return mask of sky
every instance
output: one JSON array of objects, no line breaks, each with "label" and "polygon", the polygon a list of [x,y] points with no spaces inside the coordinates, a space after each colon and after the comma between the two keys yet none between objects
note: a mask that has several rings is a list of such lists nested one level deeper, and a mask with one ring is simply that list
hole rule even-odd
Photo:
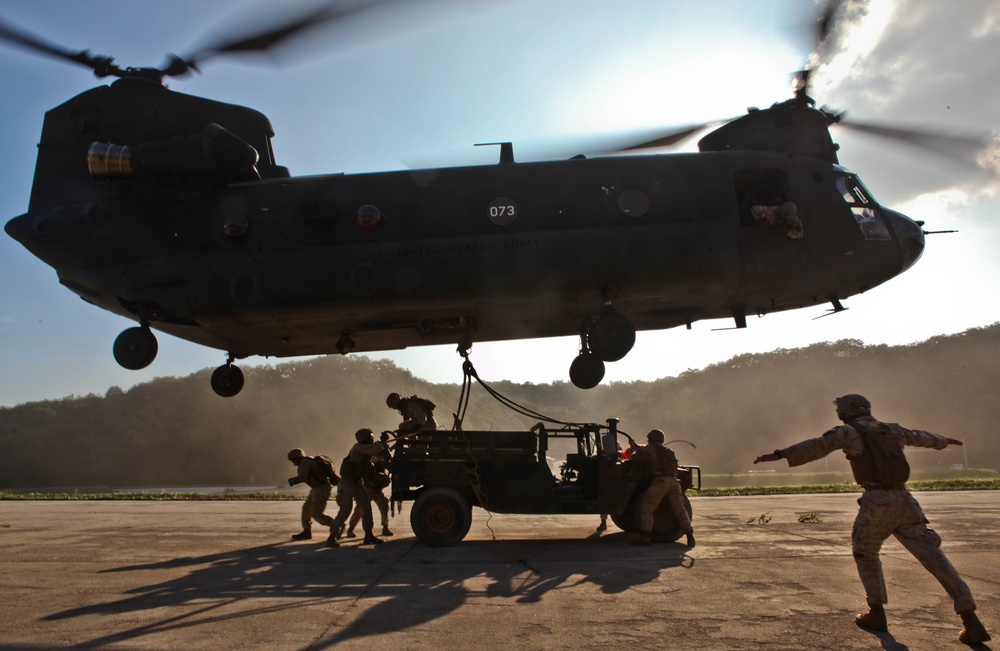
[{"label": "sky", "polygon": [[[511,140],[519,162],[597,153],[609,142],[742,114],[750,106],[765,106],[790,97],[792,73],[802,68],[815,45],[810,24],[817,6],[803,0],[482,0],[397,0],[312,32],[272,55],[218,57],[204,62],[202,74],[169,81],[173,90],[256,108],[272,120],[276,158],[296,176],[495,163],[497,152],[473,144]],[[848,17],[827,47],[810,92],[819,104],[846,111],[846,119],[983,137],[979,166],[902,143],[834,126],[842,165],[858,173],[879,202],[925,223],[926,230],[959,230],[930,236],[922,259],[907,273],[844,303],[848,310],[828,317],[824,306],[750,318],[748,329],[733,329],[729,320],[695,322],[693,328],[639,333],[630,356],[608,365],[604,382],[659,379],[724,361],[732,356],[849,338],[872,344],[907,344],[1000,321],[1000,209],[997,134],[1000,118],[1000,0],[942,3],[913,0],[848,1]],[[111,355],[117,333],[135,324],[87,304],[59,284],[55,272],[4,234],[0,236],[0,406],[106,392],[111,385],[127,388],[163,376],[183,376],[224,363],[226,354],[160,334],[158,359],[141,372],[121,369]],[[160,66],[169,52],[186,55],[218,36],[273,23],[317,2],[93,0],[0,0],[0,18],[55,44],[112,56],[122,66]],[[100,83],[86,68],[0,44],[0,117],[0,220],[26,213],[43,112]],[[580,343],[575,337],[473,345],[471,359],[483,379],[541,383],[565,380]],[[366,355],[390,360],[431,382],[462,382],[461,360],[451,345]],[[286,362],[249,358],[242,366]],[[694,151],[696,138],[672,151]]]}]

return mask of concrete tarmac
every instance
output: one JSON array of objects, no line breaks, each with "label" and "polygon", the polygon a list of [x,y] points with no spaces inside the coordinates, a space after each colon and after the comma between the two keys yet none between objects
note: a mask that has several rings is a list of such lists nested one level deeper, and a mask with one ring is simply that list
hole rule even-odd
[{"label": "concrete tarmac", "polygon": [[[887,541],[882,553],[890,599],[888,634],[857,629],[852,620],[865,603],[848,544],[857,494],[711,498],[691,497],[698,545],[693,550],[677,543],[642,548],[628,545],[633,536],[611,528],[596,535],[597,516],[493,516],[475,508],[473,528],[464,542],[452,548],[425,548],[410,532],[407,509],[390,522],[395,534],[379,547],[360,546],[355,538],[337,549],[326,548],[323,527],[311,542],[291,541],[298,529],[300,502],[4,501],[0,506],[0,649],[302,650],[307,649],[537,649],[916,650],[959,649],[960,622],[941,586],[894,540]],[[971,587],[988,630],[1000,636],[1000,493],[984,492],[916,493],[932,525],[944,538],[943,549]]]}]

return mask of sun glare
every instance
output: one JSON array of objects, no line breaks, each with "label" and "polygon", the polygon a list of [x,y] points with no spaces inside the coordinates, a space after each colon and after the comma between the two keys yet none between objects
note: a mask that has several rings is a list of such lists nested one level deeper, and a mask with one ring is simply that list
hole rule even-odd
[{"label": "sun glare", "polygon": [[858,69],[858,63],[869,54],[878,44],[885,29],[889,26],[898,6],[895,0],[872,0],[864,5],[853,0],[845,4],[845,22],[840,26],[841,32],[837,41],[838,51],[830,58],[824,61],[813,81],[814,86],[824,89],[821,94],[825,94],[853,76]]}]

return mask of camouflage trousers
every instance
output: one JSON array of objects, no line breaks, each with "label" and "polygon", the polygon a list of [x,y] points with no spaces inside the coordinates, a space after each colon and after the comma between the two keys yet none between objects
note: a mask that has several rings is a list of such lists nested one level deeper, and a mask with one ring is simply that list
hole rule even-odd
[{"label": "camouflage trousers", "polygon": [[939,581],[953,601],[956,613],[976,608],[970,589],[940,549],[941,537],[927,526],[927,521],[918,502],[907,490],[894,490],[875,489],[866,491],[858,501],[860,508],[852,529],[852,551],[869,606],[889,603],[879,553],[883,542],[892,535]]},{"label": "camouflage trousers", "polygon": [[[379,510],[381,521],[381,525],[384,529],[388,527],[388,521],[389,501],[382,489],[376,488],[366,488],[372,502],[374,502]],[[351,515],[349,522],[348,529],[353,530],[361,519],[363,514],[356,508]]]},{"label": "camouflage trousers", "polygon": [[307,497],[302,506],[301,515],[301,521],[303,530],[311,530],[311,521],[314,520],[322,525],[328,526],[332,525],[334,519],[325,513],[325,510],[330,496],[331,488],[330,484],[324,483],[319,486],[311,488]]},{"label": "camouflage trousers", "polygon": [[652,532],[654,524],[654,514],[665,497],[668,501],[680,527],[685,534],[693,531],[689,516],[683,502],[680,482],[673,476],[661,476],[653,479],[643,496],[641,508],[641,516],[640,531],[644,533]]},{"label": "camouflage trousers", "polygon": [[336,500],[339,510],[331,529],[336,532],[346,523],[354,507],[356,512],[360,512],[362,527],[366,535],[372,535],[373,527],[373,518],[369,494],[360,481],[342,478],[337,486],[337,496]]}]

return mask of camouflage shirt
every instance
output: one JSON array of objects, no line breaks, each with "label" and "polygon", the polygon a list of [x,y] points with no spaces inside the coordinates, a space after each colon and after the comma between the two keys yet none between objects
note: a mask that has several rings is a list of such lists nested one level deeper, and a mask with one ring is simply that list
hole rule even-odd
[{"label": "camouflage shirt", "polygon": [[[860,436],[856,430],[847,424],[831,428],[821,436],[798,443],[782,450],[782,457],[787,459],[789,466],[794,467],[819,459],[838,449],[843,450],[846,457],[858,457],[865,451]],[[905,446],[932,448],[940,450],[948,446],[947,438],[928,431],[907,429],[895,423],[885,423]],[[856,420],[875,419],[870,416],[864,416]]]},{"label": "camouflage shirt", "polygon": [[678,464],[675,454],[671,449],[666,447],[661,443],[650,443],[639,448],[631,456],[632,460],[644,466],[647,470],[650,477],[669,476],[676,476]]},{"label": "camouflage shirt", "polygon": [[375,458],[383,456],[386,452],[386,446],[381,443],[363,443],[357,442],[351,449],[349,453],[342,462],[340,469],[341,480],[360,481],[364,474],[368,471]]}]

